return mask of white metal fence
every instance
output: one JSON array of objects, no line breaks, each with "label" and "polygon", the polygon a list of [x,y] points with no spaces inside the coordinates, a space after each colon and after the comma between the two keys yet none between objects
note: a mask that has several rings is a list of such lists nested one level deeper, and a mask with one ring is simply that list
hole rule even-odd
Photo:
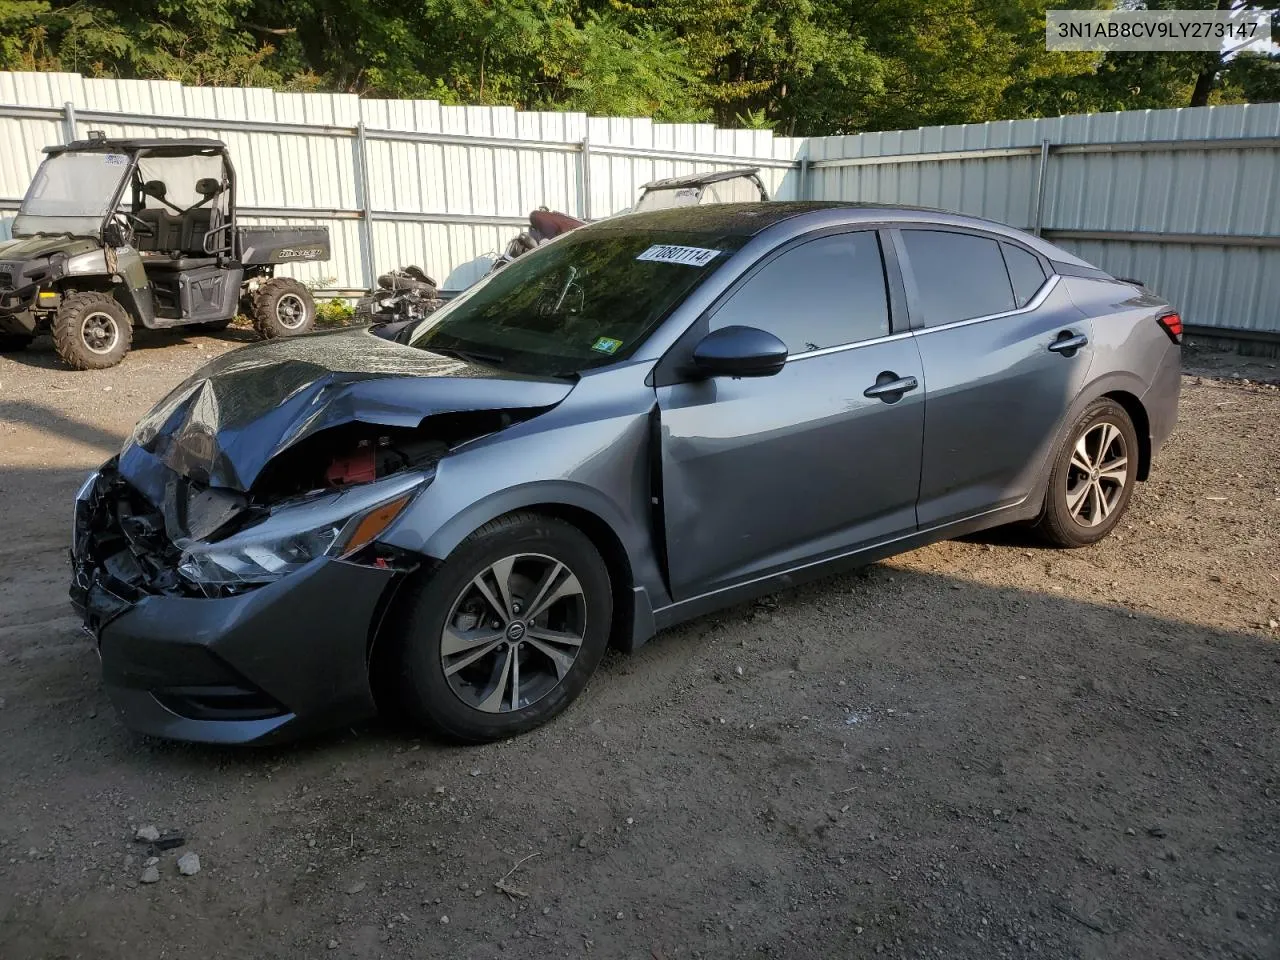
[{"label": "white metal fence", "polygon": [[539,205],[590,218],[612,214],[633,205],[641,185],[652,179],[732,166],[758,166],[774,197],[918,204],[988,217],[1042,234],[1118,275],[1138,277],[1179,305],[1188,324],[1280,340],[1280,104],[1101,114],[804,139],[775,137],[769,132],[490,107],[446,107],[434,101],[365,100],[344,94],[290,94],[250,88],[188,88],[173,82],[86,79],[76,74],[0,72],[0,234],[34,172],[42,147],[101,129],[111,135],[211,135],[227,141],[238,171],[242,211],[248,222],[320,223],[329,226],[335,249],[328,263],[294,265],[293,273],[321,290],[350,294],[367,288],[379,272],[398,265],[417,263],[453,290],[471,283]]},{"label": "white metal fence", "polygon": [[468,285],[487,267],[486,255],[500,251],[536,208],[543,205],[582,217],[601,217],[630,207],[644,182],[689,172],[757,165],[772,196],[797,197],[799,139],[775,138],[770,131],[725,130],[702,124],[660,124],[644,119],[597,118],[575,113],[524,112],[502,107],[448,107],[433,101],[364,100],[352,95],[279,93],[264,89],[190,88],[174,82],[87,79],[74,74],[0,72],[0,214],[15,209],[34,172],[42,147],[102,130],[110,136],[212,136],[227,142],[238,173],[239,201],[246,222],[317,223],[330,227],[334,254],[328,263],[292,265],[291,273],[322,290],[349,294],[369,287],[379,271],[409,263],[419,264],[451,290]]},{"label": "white metal fence", "polygon": [[1248,337],[1280,341],[1280,103],[1070,116],[809,139],[805,153],[810,198],[926,205],[990,218],[1039,233],[1118,276],[1136,277],[1175,303],[1191,326],[1229,330]]}]

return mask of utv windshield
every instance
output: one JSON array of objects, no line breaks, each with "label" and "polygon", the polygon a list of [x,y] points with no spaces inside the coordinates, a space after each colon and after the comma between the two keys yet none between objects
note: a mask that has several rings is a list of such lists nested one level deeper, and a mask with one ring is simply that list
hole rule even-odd
[{"label": "utv windshield", "polygon": [[39,167],[22,203],[13,227],[14,236],[27,236],[39,233],[67,233],[79,236],[97,236],[103,221],[130,166],[130,158],[127,154],[99,151],[57,153],[50,156]]},{"label": "utv windshield", "polygon": [[562,376],[618,361],[632,354],[674,307],[726,261],[746,237],[636,230],[587,230],[573,232],[520,257],[434,313],[409,338],[412,346],[537,376]]}]

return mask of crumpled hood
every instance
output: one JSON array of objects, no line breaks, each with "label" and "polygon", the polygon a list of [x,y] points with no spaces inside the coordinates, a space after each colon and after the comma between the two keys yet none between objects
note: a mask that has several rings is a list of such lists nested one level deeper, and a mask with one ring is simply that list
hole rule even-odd
[{"label": "crumpled hood", "polygon": [[209,485],[247,491],[268,462],[286,448],[321,430],[356,421],[391,427],[417,427],[426,416],[455,412],[549,408],[564,400],[574,385],[568,381],[511,374],[379,339],[360,329],[277,340],[235,350],[215,359],[177,387],[139,422],[121,454],[120,471],[128,478],[131,462],[145,470],[144,461],[158,461],[183,476]]}]

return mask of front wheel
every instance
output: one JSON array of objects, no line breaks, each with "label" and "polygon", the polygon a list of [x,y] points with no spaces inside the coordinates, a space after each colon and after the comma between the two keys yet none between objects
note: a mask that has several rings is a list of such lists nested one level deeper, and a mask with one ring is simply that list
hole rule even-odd
[{"label": "front wheel", "polygon": [[1073,428],[1059,452],[1050,476],[1043,513],[1038,523],[1039,532],[1052,544],[1063,547],[1080,547],[1100,541],[1112,531],[1126,511],[1136,482],[1139,450],[1135,428],[1127,412],[1113,400],[1102,398],[1089,405]]},{"label": "front wheel", "polygon": [[79,370],[105,369],[117,365],[129,351],[131,343],[132,324],[126,309],[109,293],[91,291],[72,294],[66,297],[57,311],[53,325],[53,338],[56,352],[69,366]]},{"label": "front wheel", "polygon": [[580,694],[605,653],[611,629],[612,601],[610,578],[598,550],[580,530],[563,521],[535,514],[512,514],[487,524],[458,546],[443,565],[428,575],[399,618],[392,641],[399,653],[398,687],[401,708],[418,724],[453,740],[481,742],[513,736],[537,727],[561,712]]},{"label": "front wheel", "polygon": [[315,303],[310,291],[296,279],[282,277],[275,277],[262,283],[253,296],[253,324],[259,335],[264,339],[269,339],[306,333],[313,329],[316,315]]}]

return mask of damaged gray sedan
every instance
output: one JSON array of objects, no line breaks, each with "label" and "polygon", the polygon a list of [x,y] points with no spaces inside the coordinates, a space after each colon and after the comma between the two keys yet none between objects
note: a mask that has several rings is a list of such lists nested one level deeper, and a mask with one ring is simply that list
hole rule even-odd
[{"label": "damaged gray sedan", "polygon": [[449,738],[476,742],[518,734],[554,717],[580,693],[610,644],[630,651],[664,627],[785,585],[981,528],[1029,521],[1058,546],[1093,544],[1115,526],[1177,417],[1181,321],[1167,303],[1136,282],[1117,279],[1046,242],[995,223],[926,210],[777,202],[690,208],[625,216],[586,226],[534,250],[392,338],[361,328],[248,346],[213,361],[170,393],[139,424],[124,448],[84,483],[75,506],[72,597],[100,651],[107,689],[129,727],[154,735],[207,742],[263,742],[367,718],[383,707]]}]

